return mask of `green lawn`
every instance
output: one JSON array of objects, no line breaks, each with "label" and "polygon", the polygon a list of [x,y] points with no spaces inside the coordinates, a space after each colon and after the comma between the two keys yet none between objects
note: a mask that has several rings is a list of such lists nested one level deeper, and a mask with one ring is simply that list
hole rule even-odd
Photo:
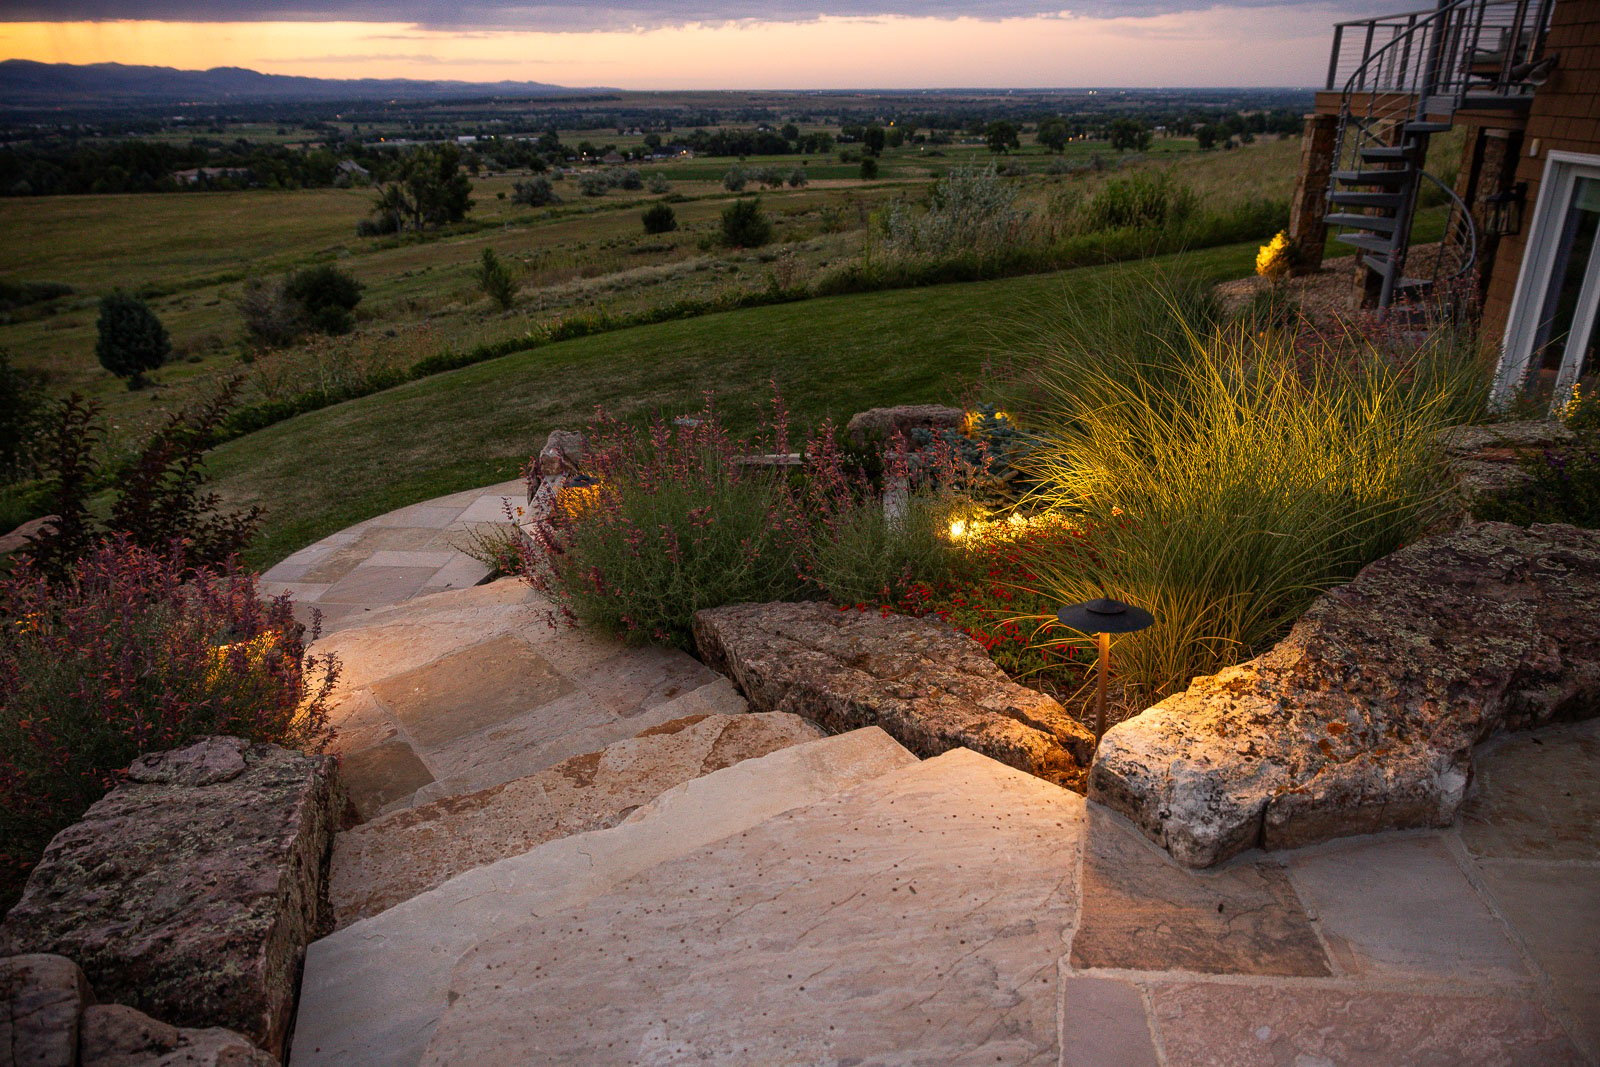
[{"label": "green lawn", "polygon": [[[636,328],[518,353],[304,415],[224,445],[213,453],[209,468],[229,504],[261,503],[268,515],[251,562],[265,566],[322,536],[395,507],[513,477],[551,429],[581,427],[598,404],[623,417],[688,413],[711,391],[736,428],[751,427],[775,377],[800,423],[843,418],[868,407],[917,402],[958,402],[1003,384],[1004,374],[1027,358],[1028,338],[1049,327],[1053,308],[1070,299],[1075,288],[1097,277],[1135,277],[1152,265],[1133,263],[1014,279],[829,298]],[[1248,243],[1153,261],[1161,270],[1218,281],[1249,272],[1257,246]]]}]

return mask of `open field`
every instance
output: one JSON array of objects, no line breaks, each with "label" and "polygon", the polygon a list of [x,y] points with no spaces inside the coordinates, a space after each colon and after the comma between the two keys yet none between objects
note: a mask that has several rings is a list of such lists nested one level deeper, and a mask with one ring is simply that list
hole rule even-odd
[{"label": "open field", "polygon": [[[0,199],[0,258],[17,265],[15,279],[67,283],[78,292],[0,326],[0,340],[19,365],[48,372],[51,393],[78,391],[103,403],[120,433],[133,434],[164,412],[192,401],[228,375],[244,374],[247,399],[271,399],[375,366],[408,365],[419,358],[529,334],[554,317],[601,309],[614,313],[794,282],[859,258],[869,246],[873,213],[897,196],[920,196],[928,178],[969,156],[986,163],[993,156],[979,146],[961,153],[955,145],[932,167],[909,147],[886,154],[882,180],[824,179],[759,194],[777,229],[773,244],[753,251],[724,250],[715,243],[720,212],[732,195],[720,183],[732,160],[691,160],[643,167],[667,175],[680,229],[666,235],[645,236],[638,215],[660,196],[616,190],[599,199],[580,196],[572,180],[555,183],[565,202],[534,210],[510,202],[515,175],[499,174],[474,181],[475,208],[466,223],[448,232],[417,238],[357,238],[353,227],[370,210],[371,190],[342,189]],[[366,286],[356,333],[256,357],[244,354],[235,300],[248,276],[272,277],[316,262],[334,262]],[[98,296],[117,287],[146,293],[173,336],[175,356],[149,390],[130,394],[92,356]],[[1265,141],[1238,151],[1163,155],[1210,204],[1250,194],[1282,198],[1292,183],[1293,141]],[[1029,210],[1047,218],[1058,190],[1090,191],[1111,173],[1083,168],[1065,176],[1041,173],[1049,157],[1033,146],[1011,158],[1034,171],[1018,181]],[[484,248],[492,248],[520,270],[519,306],[504,314],[485,301],[471,275]],[[802,160],[791,155],[771,160],[792,170]],[[807,173],[825,169],[813,159]],[[1158,146],[1194,143],[1157,140]]]},{"label": "open field", "polygon": [[969,400],[1003,391],[1029,358],[1029,339],[1050,326],[1056,308],[1084,284],[1108,276],[1133,278],[1153,268],[1203,280],[1220,280],[1249,272],[1256,248],[1248,243],[1158,260],[987,282],[837,297],[712,315],[579,339],[504,357],[303,415],[219,447],[208,464],[219,489],[231,505],[261,504],[269,514],[250,561],[263,566],[338,528],[405,504],[514,477],[551,429],[581,427],[599,404],[622,417],[695,411],[710,391],[734,428],[749,429],[769,395],[769,379],[776,379],[798,420],[806,424],[885,404]]}]

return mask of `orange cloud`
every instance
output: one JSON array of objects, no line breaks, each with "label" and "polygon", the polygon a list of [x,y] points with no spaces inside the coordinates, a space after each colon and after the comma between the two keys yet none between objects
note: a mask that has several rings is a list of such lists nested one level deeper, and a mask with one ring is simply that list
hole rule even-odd
[{"label": "orange cloud", "polygon": [[50,62],[152,64],[194,69],[230,65],[272,73],[332,77],[405,77],[492,81],[505,79],[642,89],[749,88],[880,88],[1113,86],[1308,85],[1319,79],[1335,10],[1295,5],[1263,8],[1226,8],[1138,18],[1090,18],[1065,15],[1002,19],[904,17],[823,18],[808,22],[695,25],[646,30],[570,33],[487,31],[459,34],[400,23],[342,22],[213,23],[137,21],[0,23],[0,55]]}]

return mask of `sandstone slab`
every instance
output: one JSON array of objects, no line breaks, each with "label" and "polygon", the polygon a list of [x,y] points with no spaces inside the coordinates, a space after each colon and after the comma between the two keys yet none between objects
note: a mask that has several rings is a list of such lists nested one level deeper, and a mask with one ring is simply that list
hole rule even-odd
[{"label": "sandstone slab", "polygon": [[241,1035],[220,1027],[199,1029],[171,1027],[124,1005],[97,1005],[87,1008],[82,1017],[80,1054],[82,1067],[279,1067],[277,1058],[254,1046]]},{"label": "sandstone slab", "polygon": [[80,1019],[85,1008],[95,1000],[81,969],[70,960],[58,955],[38,953],[0,957],[0,1055],[9,1055],[8,1063],[21,1067],[73,1067],[77,1063]]},{"label": "sandstone slab", "polygon": [[1600,721],[1591,721],[1492,739],[1475,755],[1476,774],[1460,816],[1460,834],[1468,849],[1479,858],[1532,860],[1600,862],[1600,835],[1594,831],[1600,824]]},{"label": "sandstone slab", "polygon": [[914,757],[880,730],[867,729],[784,748],[680,784],[633,812],[619,826],[553,840],[524,854],[466,872],[429,891],[314,942],[307,951],[293,1054],[294,1067],[416,1065],[448,1001],[450,970],[465,952],[538,918],[578,906],[644,870],[746,830],[774,816],[916,762]]},{"label": "sandstone slab", "polygon": [[[181,751],[140,761],[138,779],[119,786],[53,839],[0,930],[0,953],[49,952],[66,956],[81,967],[100,996],[184,1026],[227,1026],[272,1052],[280,1051],[290,1020],[301,953],[317,925],[324,867],[335,823],[335,761],[232,738],[209,738]],[[242,765],[236,776],[217,781],[216,770],[236,760]]]},{"label": "sandstone slab", "polygon": [[331,867],[329,895],[338,928],[376,913],[438,885],[459,873],[527,852],[548,840],[615,825],[643,804],[680,783],[747,759],[824,736],[819,728],[796,715],[768,714],[696,715],[662,724],[600,750],[570,758],[547,770],[485,790],[395,812],[337,835]]},{"label": "sandstone slab", "polygon": [[1321,934],[1342,974],[1354,976],[1513,983],[1529,978],[1519,952],[1437,836],[1384,836],[1288,858],[1288,870],[1299,896],[1318,918]]},{"label": "sandstone slab", "polygon": [[1063,978],[1061,1042],[1063,1067],[1158,1067],[1160,1062],[1154,1046],[1141,990],[1131,983],[1087,977]]},{"label": "sandstone slab", "polygon": [[1090,796],[1127,815],[1149,836],[1186,865],[1209,866],[1252,846],[1282,848],[1390,828],[1449,825],[1467,793],[1473,746],[1493,732],[1600,714],[1600,532],[1559,525],[1522,527],[1486,522],[1420,541],[1367,567],[1350,583],[1319,598],[1276,648],[1240,666],[1195,681],[1189,688],[1107,732],[1090,773]]},{"label": "sandstone slab", "polygon": [[1088,810],[1083,878],[1083,906],[1071,953],[1071,963],[1077,969],[1170,970],[1236,975],[1325,976],[1332,973],[1310,920],[1283,869],[1275,862],[1236,863],[1221,871],[1201,873],[1182,868],[1103,807],[1091,803]]},{"label": "sandstone slab", "polygon": [[705,663],[730,676],[756,710],[798,713],[835,732],[871,725],[883,728],[918,756],[932,757],[962,746],[1059,785],[1079,787],[1094,745],[1094,736],[1050,697],[1012,682],[973,640],[934,620],[839,609],[819,603],[737,604],[696,613],[694,635]]},{"label": "sandstone slab", "polygon": [[1226,1064],[1230,1067],[1277,1067],[1337,1064],[1365,1065],[1422,1064],[1463,1067],[1515,1064],[1576,1065],[1585,1061],[1559,1026],[1534,1000],[1495,996],[1434,996],[1391,990],[1359,990],[1319,984],[1247,988],[1221,983],[1177,983],[1151,985],[1152,1016],[1169,1064]]},{"label": "sandstone slab", "polygon": [[1084,803],[1080,797],[970,751],[956,750],[767,821],[738,835],[649,870],[589,903],[487,941],[460,961],[451,980],[451,1001],[422,1063],[432,1065],[503,1061],[507,1048],[530,1060],[577,1064],[660,1062],[778,1063],[1058,1063],[1058,961],[1076,903],[1075,879]]},{"label": "sandstone slab", "polygon": [[1589,864],[1507,862],[1482,862],[1479,872],[1493,901],[1541,969],[1547,975],[1576,1032],[1586,1040],[1592,1055],[1600,1056],[1600,967],[1596,967],[1600,944],[1600,866]]}]

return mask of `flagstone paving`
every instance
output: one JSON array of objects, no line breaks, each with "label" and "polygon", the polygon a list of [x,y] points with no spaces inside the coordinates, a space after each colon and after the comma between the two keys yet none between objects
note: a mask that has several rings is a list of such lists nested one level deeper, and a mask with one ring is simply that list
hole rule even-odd
[{"label": "flagstone paving", "polygon": [[324,633],[358,624],[369,612],[421,595],[473,586],[489,575],[489,568],[458,549],[468,530],[479,525],[509,523],[506,507],[526,506],[526,483],[518,480],[460,493],[397,509],[329,536],[290,555],[262,575],[261,589],[266,595],[293,593],[301,620],[308,623],[312,607],[321,612]]},{"label": "flagstone paving", "polygon": [[1248,853],[1210,872],[1181,869],[1116,814],[963,748],[920,763],[877,729],[806,741],[689,778],[610,825],[516,849],[522,811],[561,801],[544,782],[631,751],[623,741],[696,715],[740,715],[746,705],[727,681],[684,653],[626,647],[588,632],[549,626],[547,603],[514,580],[444,591],[452,561],[430,541],[503,487],[398,511],[292,566],[340,616],[320,645],[346,661],[336,706],[345,774],[362,821],[412,807],[418,811],[366,824],[347,841],[342,863],[383,852],[392,866],[408,846],[373,838],[387,824],[423,838],[464,826],[506,841],[418,845],[450,857],[448,869],[428,875],[309,948],[291,1064],[828,1064],[1319,1065],[1600,1063],[1600,720],[1498,737],[1479,749],[1476,777],[1456,827],[1358,837],[1287,853]]}]

